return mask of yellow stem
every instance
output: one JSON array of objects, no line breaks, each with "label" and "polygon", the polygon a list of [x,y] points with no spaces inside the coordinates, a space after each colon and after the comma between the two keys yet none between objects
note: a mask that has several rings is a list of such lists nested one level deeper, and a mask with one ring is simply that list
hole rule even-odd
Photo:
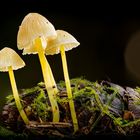
[{"label": "yellow stem", "polygon": [[35,40],[35,44],[37,49],[40,62],[42,70],[44,80],[46,89],[47,90],[49,99],[51,104],[53,116],[53,122],[59,122],[59,116],[60,118],[59,111],[59,110],[57,102],[55,98],[55,92],[53,88],[53,85],[51,81],[49,69],[48,67],[49,63],[47,61],[47,59],[46,59],[44,50],[43,50],[40,38],[38,38]]},{"label": "yellow stem", "polygon": [[17,108],[20,114],[20,115],[27,126],[29,123],[29,121],[24,111],[21,103],[20,100],[17,88],[15,79],[13,70],[11,66],[8,67],[9,76],[10,80],[13,93],[13,94]]},{"label": "yellow stem", "polygon": [[65,51],[63,44],[60,48],[61,55],[63,68],[64,75],[66,86],[68,97],[69,100],[70,98],[69,103],[70,109],[73,123],[74,127],[74,132],[76,132],[79,128],[78,127],[78,123],[75,110],[74,103],[72,98],[72,94],[70,82],[68,72],[67,64],[65,52]]},{"label": "yellow stem", "polygon": [[54,89],[55,95],[58,93],[57,85],[56,84],[52,71],[48,62],[47,60],[47,66],[49,71],[51,83],[52,83]]}]

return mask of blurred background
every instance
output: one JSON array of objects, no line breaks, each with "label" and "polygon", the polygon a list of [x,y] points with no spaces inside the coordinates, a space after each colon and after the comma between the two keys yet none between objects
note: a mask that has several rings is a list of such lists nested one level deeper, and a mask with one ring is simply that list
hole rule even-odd
[{"label": "blurred background", "polygon": [[[138,14],[127,13],[117,12],[120,10],[114,12],[114,7],[110,8],[110,7],[103,4],[102,8],[100,4],[86,2],[84,1],[77,4],[73,1],[69,1],[61,2],[63,1],[28,0],[19,0],[11,1],[5,0],[0,6],[0,49],[7,47],[13,48],[23,59],[27,65],[22,69],[15,71],[15,76],[18,88],[29,88],[35,86],[38,82],[42,81],[42,73],[40,67],[39,61],[37,55],[27,55],[23,56],[21,51],[17,50],[17,33],[20,25],[23,19],[28,13],[32,12],[36,12],[41,14],[47,18],[55,27],[57,29],[61,29],[66,31],[70,33],[80,42],[80,46],[66,53],[69,71],[70,78],[73,78],[82,76],[91,81],[108,80],[112,81],[114,83],[124,86],[129,86],[134,87],[140,85],[140,40],[140,15]],[[8,73],[4,73],[0,72],[0,112],[5,101],[5,97],[11,92],[11,88]],[[50,63],[55,78],[57,82],[64,79],[63,74],[60,54],[52,56],[47,56],[47,58]]]}]

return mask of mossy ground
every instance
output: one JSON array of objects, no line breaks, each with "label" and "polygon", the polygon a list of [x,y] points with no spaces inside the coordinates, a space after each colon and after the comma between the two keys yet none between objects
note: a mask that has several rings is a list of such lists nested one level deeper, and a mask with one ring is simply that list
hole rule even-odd
[{"label": "mossy ground", "polygon": [[47,122],[52,122],[52,115],[50,103],[45,88],[44,83],[38,83],[34,88],[20,90],[20,95],[21,101],[28,117],[33,123],[42,124],[42,126],[36,125],[36,127],[31,127],[25,126],[19,115],[15,105],[14,99],[12,95],[8,95],[6,104],[3,109],[2,116],[3,127],[1,127],[0,131],[0,135],[6,136],[10,136],[27,138],[31,136],[45,136],[48,138],[76,138],[80,136],[93,136],[103,134],[101,135],[106,135],[110,134],[122,136],[121,135],[127,136],[136,135],[140,134],[140,94],[140,90],[138,87],[134,89],[130,88],[124,88],[120,86],[106,81],[96,82],[91,82],[83,78],[76,78],[71,80],[71,87],[73,94],[73,100],[74,100],[77,117],[78,118],[79,130],[77,133],[73,134],[73,130],[71,118],[68,104],[69,100],[67,97],[65,82],[61,81],[57,84],[59,91],[57,95],[57,101],[59,106],[60,112],[60,122],[63,124],[57,125],[51,125],[47,128],[43,127],[44,123],[46,126]]}]

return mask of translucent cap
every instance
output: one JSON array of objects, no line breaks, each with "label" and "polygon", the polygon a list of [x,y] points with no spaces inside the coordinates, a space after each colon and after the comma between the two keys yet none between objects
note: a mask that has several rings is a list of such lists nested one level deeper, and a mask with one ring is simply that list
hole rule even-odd
[{"label": "translucent cap", "polygon": [[53,40],[49,41],[48,40],[48,44],[45,51],[46,53],[46,55],[52,55],[57,54],[61,51],[60,50],[61,45],[63,45],[65,49],[65,51],[68,51],[78,46],[79,45],[81,44],[72,36],[72,35],[65,31],[61,30],[57,30],[56,33],[57,31],[57,38]]},{"label": "translucent cap", "polygon": [[6,72],[7,70],[8,72],[8,67],[11,66],[12,66],[13,70],[16,70],[21,68],[25,66],[25,64],[23,60],[21,58],[13,49],[6,47],[4,48],[0,51],[0,71]]},{"label": "translucent cap", "polygon": [[[56,38],[57,35],[54,27],[45,17],[37,13],[28,13],[30,14],[26,15],[22,22],[20,27],[19,28],[18,34],[17,37],[17,43],[18,49],[22,49],[29,48],[29,49],[34,47],[33,42],[34,40],[39,37],[41,38],[45,38],[46,39],[43,43],[44,50],[46,48],[47,44],[47,40],[50,40]],[[32,53],[32,51],[33,50],[35,54],[35,50],[36,49],[31,49],[31,52],[28,53]]]}]

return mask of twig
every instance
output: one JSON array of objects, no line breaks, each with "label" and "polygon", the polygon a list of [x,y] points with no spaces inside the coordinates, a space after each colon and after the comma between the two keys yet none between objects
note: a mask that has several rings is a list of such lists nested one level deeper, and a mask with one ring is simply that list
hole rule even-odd
[{"label": "twig", "polygon": [[73,125],[69,123],[59,122],[44,122],[40,123],[32,121],[31,121],[29,125],[26,125],[27,128],[54,128],[52,127],[63,128],[70,127]]}]

